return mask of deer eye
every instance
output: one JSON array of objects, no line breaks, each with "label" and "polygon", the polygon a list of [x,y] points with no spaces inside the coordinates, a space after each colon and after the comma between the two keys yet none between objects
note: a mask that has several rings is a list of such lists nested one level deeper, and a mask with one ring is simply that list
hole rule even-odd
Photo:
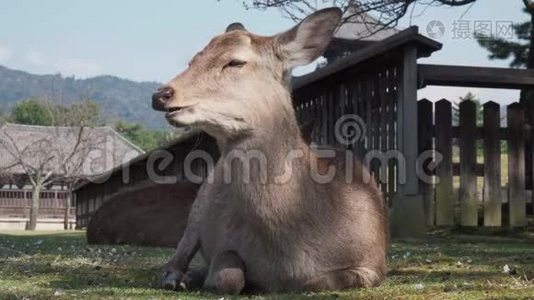
[{"label": "deer eye", "polygon": [[240,68],[247,64],[247,62],[245,61],[240,60],[236,59],[234,59],[232,60],[224,66],[224,68],[231,67]]}]

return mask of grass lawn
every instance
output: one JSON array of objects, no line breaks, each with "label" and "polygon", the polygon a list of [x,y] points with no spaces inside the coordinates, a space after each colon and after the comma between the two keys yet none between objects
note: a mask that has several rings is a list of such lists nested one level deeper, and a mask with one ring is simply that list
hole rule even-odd
[{"label": "grass lawn", "polygon": [[[169,249],[122,246],[89,246],[85,243],[84,232],[25,233],[21,232],[0,233],[0,299],[62,299],[83,298],[100,299],[104,298],[173,299],[222,299],[214,295],[195,293],[181,293],[165,291],[153,287],[158,270],[173,250]],[[316,299],[335,298],[348,299],[357,298],[380,299],[405,298],[436,299],[476,299],[485,298],[534,299],[534,235],[523,233],[512,238],[463,235],[447,235],[435,233],[422,240],[392,242],[389,256],[389,275],[383,285],[377,288],[318,294],[246,296],[253,299]]]}]

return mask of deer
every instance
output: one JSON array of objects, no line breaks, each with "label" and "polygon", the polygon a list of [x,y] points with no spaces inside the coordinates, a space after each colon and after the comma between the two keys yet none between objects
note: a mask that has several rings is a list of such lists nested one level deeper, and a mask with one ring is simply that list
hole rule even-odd
[{"label": "deer", "polygon": [[[293,68],[313,62],[324,52],[340,22],[342,14],[339,8],[327,8],[311,14],[290,30],[273,36],[261,36],[249,32],[240,24],[232,24],[224,34],[214,37],[204,49],[194,56],[186,70],[158,89],[152,98],[153,109],[164,112],[168,122],[175,126],[188,126],[205,132],[215,138],[221,155],[210,172],[214,180],[204,182],[200,187],[188,217],[187,226],[174,254],[164,266],[159,284],[164,288],[175,290],[199,288],[221,294],[299,292],[327,291],[378,286],[386,276],[386,253],[389,240],[387,210],[381,191],[374,180],[363,180],[370,177],[366,168],[357,161],[351,163],[356,175],[349,183],[340,172],[327,182],[317,182],[311,173],[314,165],[322,175],[330,168],[341,170],[347,167],[343,159],[319,157],[302,136],[292,103],[289,78]],[[227,160],[238,153],[262,153],[265,159]],[[191,260],[199,252],[205,262],[206,268],[190,268]],[[229,168],[236,170],[226,177]]]}]

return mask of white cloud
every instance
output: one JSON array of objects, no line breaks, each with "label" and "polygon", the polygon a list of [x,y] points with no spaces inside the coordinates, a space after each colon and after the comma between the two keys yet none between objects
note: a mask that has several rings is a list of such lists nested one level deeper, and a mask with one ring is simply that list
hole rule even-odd
[{"label": "white cloud", "polygon": [[36,51],[28,51],[24,58],[27,63],[32,66],[48,72],[56,73],[57,72],[67,76],[85,77],[89,77],[101,74],[102,69],[100,65],[94,61],[88,59],[76,58],[60,58],[56,59],[46,56],[40,52]]},{"label": "white cloud", "polygon": [[34,51],[31,51],[27,52],[24,58],[27,63],[33,66],[41,67],[46,65],[45,60],[40,52]]},{"label": "white cloud", "polygon": [[10,49],[7,47],[3,45],[0,45],[0,62],[2,62],[2,63],[7,61],[12,57],[12,53]]},{"label": "white cloud", "polygon": [[101,66],[97,63],[93,61],[85,59],[73,58],[69,58],[65,59],[62,59],[57,62],[57,67],[60,72],[65,75],[74,75],[78,77],[88,77],[97,75],[101,74]]}]

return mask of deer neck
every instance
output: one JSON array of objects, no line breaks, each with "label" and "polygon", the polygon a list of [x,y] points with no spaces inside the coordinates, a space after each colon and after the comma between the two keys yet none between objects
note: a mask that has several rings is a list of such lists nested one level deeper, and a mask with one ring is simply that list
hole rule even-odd
[{"label": "deer neck", "polygon": [[[302,138],[288,92],[284,99],[270,100],[268,113],[258,114],[258,123],[254,125],[254,129],[251,134],[237,141],[225,142],[221,149],[222,155],[219,163],[236,153],[240,154],[244,153],[249,162],[248,166],[237,161],[238,166],[232,169],[232,177],[228,187],[232,189],[236,197],[234,201],[236,209],[242,210],[243,215],[260,225],[282,228],[287,216],[300,212],[294,211],[297,207],[304,208],[299,203],[302,199],[302,188],[308,178],[309,168],[310,149]],[[262,164],[257,155],[265,159]],[[230,167],[227,163],[222,169]]]},{"label": "deer neck", "polygon": [[[278,157],[282,153],[286,153],[296,149],[307,151],[310,149],[304,142],[295,115],[290,94],[285,88],[284,91],[264,96],[260,104],[254,106],[251,110],[255,110],[254,116],[249,120],[253,129],[242,136],[230,139],[227,138],[218,140],[219,147],[223,155],[236,150],[258,150],[263,152],[268,158],[273,156]],[[281,161],[272,162],[273,167]]]}]

